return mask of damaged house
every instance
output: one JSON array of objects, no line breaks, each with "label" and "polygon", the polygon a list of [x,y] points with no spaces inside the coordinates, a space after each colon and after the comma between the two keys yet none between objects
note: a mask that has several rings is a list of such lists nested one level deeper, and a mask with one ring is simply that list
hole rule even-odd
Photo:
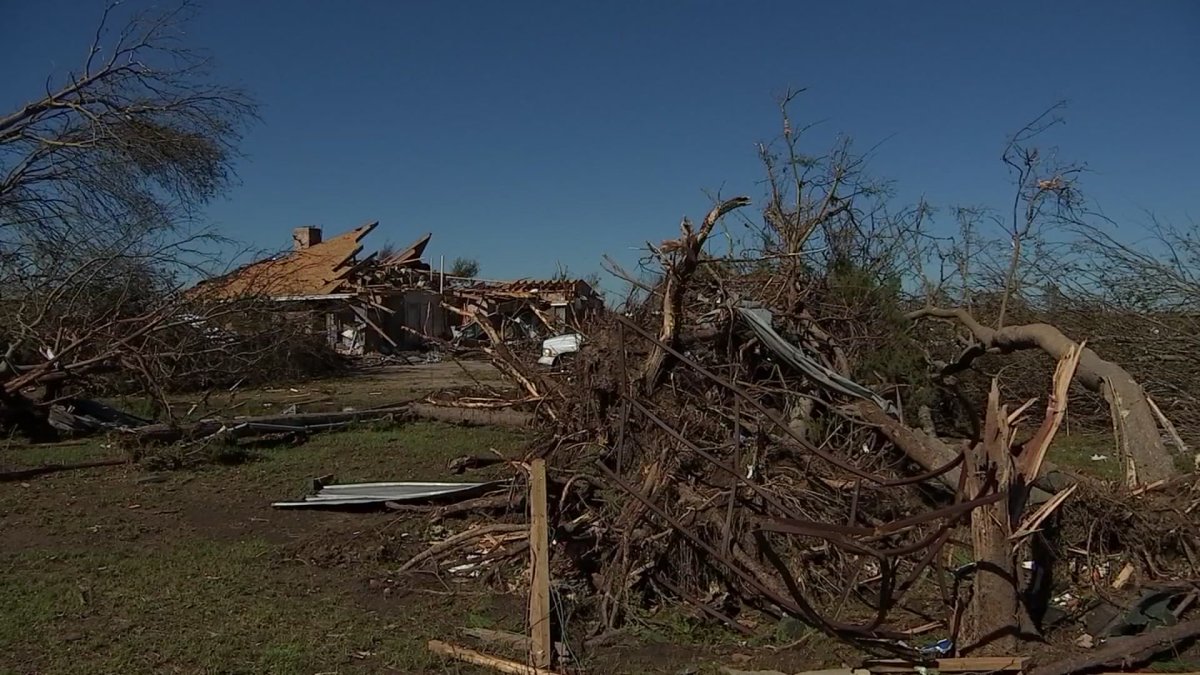
[{"label": "damaged house", "polygon": [[469,284],[446,290],[445,302],[468,320],[461,329],[455,329],[456,338],[464,340],[486,339],[472,317],[485,316],[506,340],[539,339],[575,330],[591,316],[603,308],[603,298],[587,281],[573,279],[537,280],[523,279],[505,282],[489,281],[473,281]]},{"label": "damaged house", "polygon": [[387,353],[422,347],[430,338],[449,339],[450,325],[438,291],[439,279],[422,257],[432,235],[427,234],[408,247],[380,258],[378,252],[363,256],[363,240],[379,223],[373,222],[325,240],[319,227],[300,227],[293,231],[293,251],[251,263],[222,276],[201,282],[191,292],[225,300],[250,296],[268,299],[277,304],[279,310],[308,323],[313,333],[324,333],[335,350],[346,354]]}]

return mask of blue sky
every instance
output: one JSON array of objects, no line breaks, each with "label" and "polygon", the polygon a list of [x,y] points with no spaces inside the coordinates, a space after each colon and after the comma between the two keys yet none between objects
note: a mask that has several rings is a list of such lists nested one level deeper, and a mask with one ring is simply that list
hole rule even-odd
[{"label": "blue sky", "polygon": [[[704,191],[762,196],[754,144],[778,133],[774,96],[788,87],[808,87],[795,113],[803,121],[821,121],[812,150],[822,150],[838,133],[848,133],[862,150],[880,144],[869,163],[872,174],[894,180],[901,201],[924,195],[939,207],[965,204],[1003,207],[1011,192],[999,157],[1006,135],[1059,99],[1069,99],[1068,122],[1049,138],[1065,156],[1085,161],[1091,169],[1084,186],[1106,211],[1131,227],[1145,208],[1177,221],[1197,217],[1200,180],[1200,4],[1193,2],[840,2],[351,2],[207,0],[190,30],[190,42],[212,52],[222,79],[248,88],[261,103],[263,120],[247,136],[238,186],[209,208],[205,216],[222,231],[261,249],[286,247],[294,226],[317,223],[332,232],[379,219],[373,242],[405,243],[428,230],[434,233],[430,254],[478,258],[487,277],[546,276],[561,262],[580,274],[598,270],[601,253],[632,261],[635,246],[672,236],[682,215],[701,216],[710,204]],[[103,3],[77,0],[7,1],[0,33],[0,106],[7,110],[38,94],[46,75],[80,64]]]}]

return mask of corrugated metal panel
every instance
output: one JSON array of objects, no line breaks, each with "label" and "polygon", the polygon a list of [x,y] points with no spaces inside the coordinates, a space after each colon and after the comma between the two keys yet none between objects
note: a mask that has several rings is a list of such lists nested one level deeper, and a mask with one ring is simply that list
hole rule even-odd
[{"label": "corrugated metal panel", "polygon": [[293,508],[362,505],[390,502],[416,501],[451,496],[467,497],[474,493],[484,492],[506,484],[506,480],[481,483],[398,482],[354,483],[322,486],[316,494],[307,496],[302,501],[287,501],[272,503],[275,508]]},{"label": "corrugated metal panel", "polygon": [[764,346],[781,359],[823,386],[850,396],[872,401],[889,413],[895,413],[894,405],[874,392],[828,368],[807,355],[776,332],[771,325],[772,316],[769,310],[759,309],[738,308],[739,314],[759,338]]}]

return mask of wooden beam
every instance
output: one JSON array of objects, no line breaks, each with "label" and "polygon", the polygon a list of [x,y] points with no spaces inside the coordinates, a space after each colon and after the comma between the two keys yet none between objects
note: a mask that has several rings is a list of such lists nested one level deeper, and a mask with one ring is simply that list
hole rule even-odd
[{"label": "wooden beam", "polygon": [[533,459],[530,465],[530,509],[531,513],[529,538],[531,557],[531,586],[529,604],[529,622],[531,634],[530,663],[537,668],[550,668],[553,651],[553,646],[551,638],[549,566],[549,533],[547,511],[546,465],[544,458]]},{"label": "wooden beam", "polygon": [[427,644],[427,648],[432,652],[452,659],[490,668],[513,675],[557,675],[553,671],[529,666],[505,659],[488,655],[466,648],[453,645],[437,640],[430,640]]},{"label": "wooden beam", "polygon": [[369,318],[366,309],[355,305],[351,305],[352,311],[368,325],[372,329],[389,343],[394,348],[399,349],[399,345],[382,328]]}]

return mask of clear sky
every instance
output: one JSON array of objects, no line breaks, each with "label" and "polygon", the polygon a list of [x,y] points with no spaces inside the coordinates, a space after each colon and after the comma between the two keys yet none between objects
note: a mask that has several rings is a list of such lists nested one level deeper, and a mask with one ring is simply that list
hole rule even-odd
[{"label": "clear sky", "polygon": [[[546,276],[559,260],[578,274],[596,271],[602,252],[633,260],[632,246],[672,236],[681,215],[701,216],[710,203],[705,191],[762,196],[754,144],[779,130],[773,97],[788,87],[809,88],[796,111],[802,121],[822,121],[813,151],[844,131],[864,150],[881,143],[869,163],[873,174],[894,180],[902,200],[924,195],[939,207],[960,204],[1003,206],[1010,192],[999,156],[1007,134],[1059,99],[1069,99],[1068,123],[1051,137],[1065,156],[1089,163],[1085,189],[1111,214],[1131,222],[1145,208],[1177,220],[1200,217],[1200,3],[1191,1],[1099,2],[478,2],[206,0],[191,30],[191,42],[212,52],[222,79],[249,89],[262,104],[262,122],[249,131],[239,185],[205,214],[226,233],[260,248],[288,247],[293,226],[318,223],[332,232],[379,219],[372,241],[402,244],[429,230],[434,233],[430,254],[479,258],[486,277]],[[85,0],[0,0],[0,106],[7,110],[38,94],[46,75],[80,64],[103,4]]]}]

